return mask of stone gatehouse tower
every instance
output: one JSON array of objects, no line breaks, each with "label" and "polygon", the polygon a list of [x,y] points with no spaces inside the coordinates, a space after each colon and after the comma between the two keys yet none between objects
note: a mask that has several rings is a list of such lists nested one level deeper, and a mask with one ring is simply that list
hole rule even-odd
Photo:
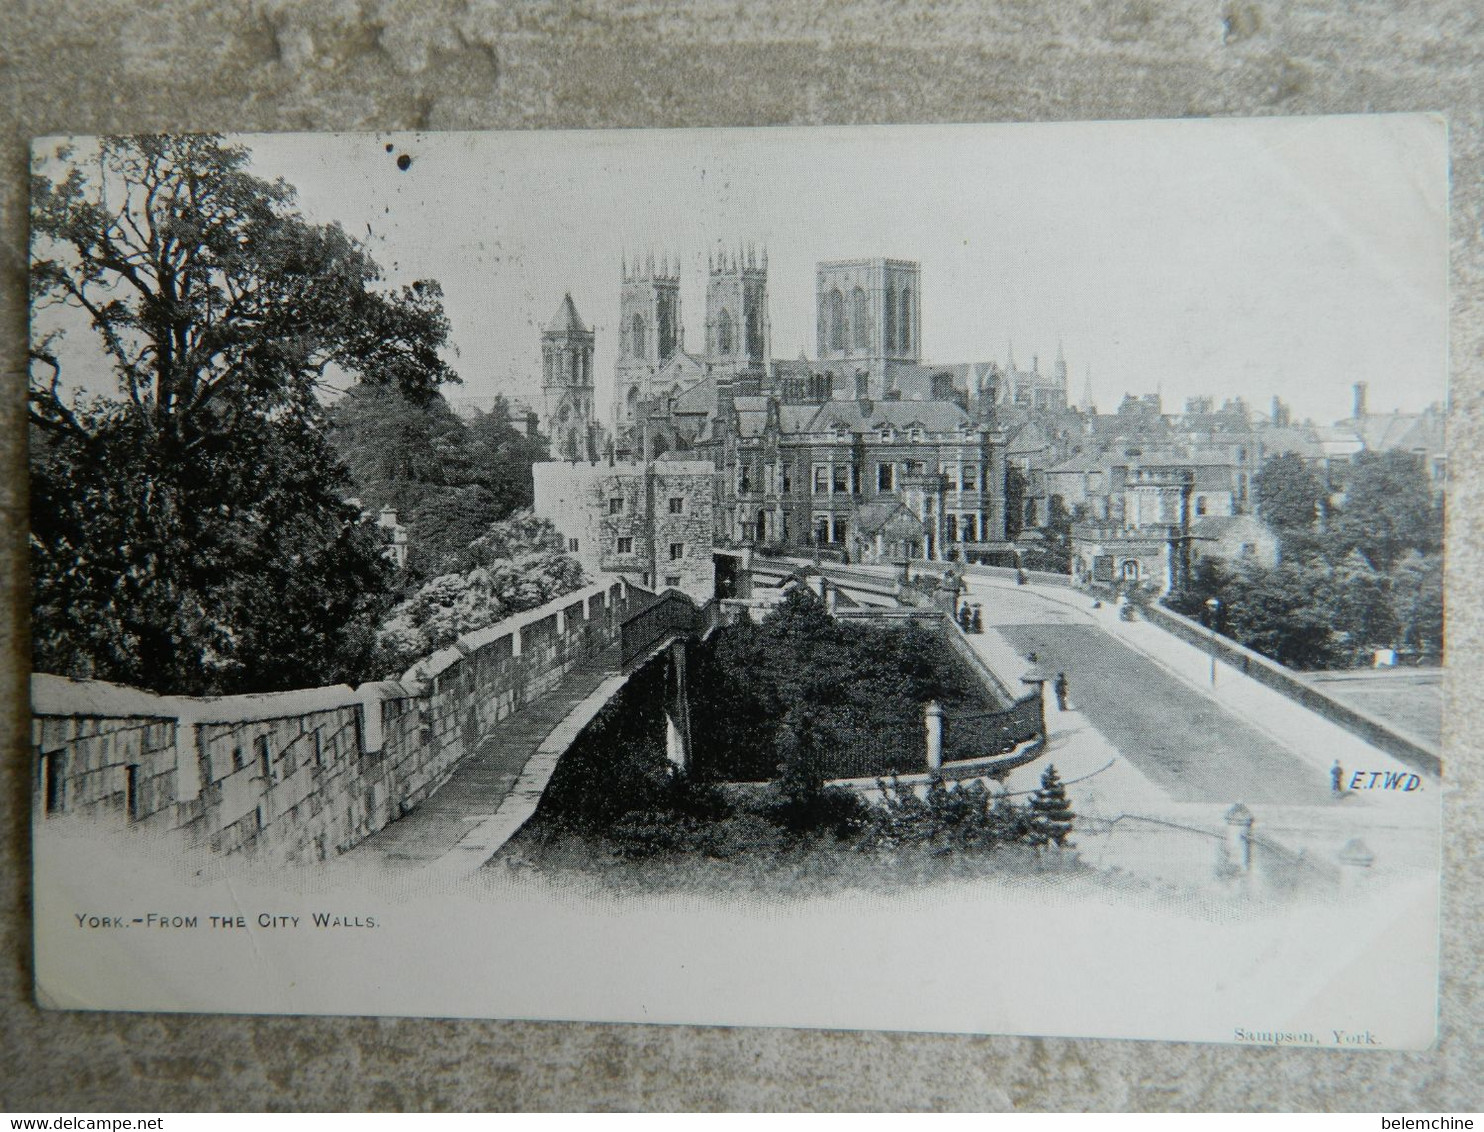
[{"label": "stone gatehouse tower", "polygon": [[575,461],[595,458],[594,379],[592,370],[595,336],[581,321],[570,294],[566,294],[555,316],[542,331],[543,381],[543,427],[550,439],[554,458]]}]

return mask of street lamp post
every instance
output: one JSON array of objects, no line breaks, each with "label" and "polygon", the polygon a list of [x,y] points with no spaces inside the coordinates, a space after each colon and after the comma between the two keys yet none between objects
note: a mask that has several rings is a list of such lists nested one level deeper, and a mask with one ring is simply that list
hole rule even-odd
[{"label": "street lamp post", "polygon": [[1216,627],[1220,604],[1218,598],[1210,597],[1205,604],[1208,611],[1208,627],[1211,637],[1210,674],[1210,682],[1213,689],[1216,685],[1216,666],[1217,652]]}]

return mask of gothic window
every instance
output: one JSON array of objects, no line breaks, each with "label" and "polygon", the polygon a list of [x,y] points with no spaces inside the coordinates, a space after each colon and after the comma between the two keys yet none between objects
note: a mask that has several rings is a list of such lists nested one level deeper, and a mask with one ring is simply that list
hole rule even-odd
[{"label": "gothic window", "polygon": [[831,290],[828,299],[829,349],[833,351],[844,351],[846,341],[844,299],[840,290],[836,288]]},{"label": "gothic window", "polygon": [[621,536],[616,539],[617,547],[617,553],[626,555],[633,553],[633,536]]},{"label": "gothic window", "polygon": [[664,294],[660,299],[658,308],[657,345],[658,359],[662,362],[667,360],[674,353],[675,339],[675,314],[673,297]]},{"label": "gothic window", "polygon": [[862,288],[856,287],[853,292],[851,317],[854,347],[858,350],[865,350],[869,348],[869,328],[867,296]]},{"label": "gothic window", "polygon": [[723,309],[718,319],[717,340],[717,350],[720,355],[730,355],[733,351],[733,326],[732,319],[728,311]]},{"label": "gothic window", "polygon": [[645,327],[642,315],[636,314],[632,317],[631,328],[631,345],[632,355],[637,358],[642,358],[646,356]]},{"label": "gothic window", "polygon": [[896,336],[897,316],[896,318],[897,294],[893,285],[888,285],[885,306],[885,349],[888,354],[895,354],[897,349]]},{"label": "gothic window", "polygon": [[904,354],[910,353],[912,349],[912,293],[910,287],[904,287],[900,296],[899,325],[900,351]]},{"label": "gothic window", "polygon": [[746,352],[750,357],[759,358],[765,353],[761,300],[755,297],[753,302],[748,306],[746,314]]}]

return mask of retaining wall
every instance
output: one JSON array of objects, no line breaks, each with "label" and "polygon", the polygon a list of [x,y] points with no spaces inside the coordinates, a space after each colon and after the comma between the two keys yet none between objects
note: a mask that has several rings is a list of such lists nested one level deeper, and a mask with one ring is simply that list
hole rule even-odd
[{"label": "retaining wall", "polygon": [[1441,775],[1440,753],[1418,739],[1404,734],[1386,723],[1355,708],[1331,698],[1282,665],[1225,637],[1215,636],[1203,626],[1163,606],[1151,604],[1141,608],[1141,613],[1152,623],[1206,652],[1214,647],[1219,658],[1243,674],[1275,690],[1411,766],[1433,776]]},{"label": "retaining wall", "polygon": [[318,860],[346,850],[428,798],[496,723],[559,683],[574,667],[617,642],[623,616],[653,596],[616,578],[596,584],[471,634],[413,666],[401,680],[244,696],[201,698],[162,696],[117,685],[38,674],[31,677],[36,818],[69,813],[172,831],[220,853],[246,852],[284,862]]}]

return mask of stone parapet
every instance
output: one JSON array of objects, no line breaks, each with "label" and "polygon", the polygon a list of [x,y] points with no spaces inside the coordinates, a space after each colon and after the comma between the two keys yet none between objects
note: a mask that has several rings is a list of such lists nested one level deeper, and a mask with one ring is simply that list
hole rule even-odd
[{"label": "stone parapet", "polygon": [[243,852],[284,863],[325,859],[356,844],[428,798],[497,723],[562,680],[574,667],[617,642],[623,617],[635,601],[653,598],[619,578],[609,578],[472,634],[417,663],[399,680],[227,697],[172,697],[99,681],[80,681],[44,674],[32,676],[33,745],[37,819],[67,813],[170,831],[219,853]]}]

